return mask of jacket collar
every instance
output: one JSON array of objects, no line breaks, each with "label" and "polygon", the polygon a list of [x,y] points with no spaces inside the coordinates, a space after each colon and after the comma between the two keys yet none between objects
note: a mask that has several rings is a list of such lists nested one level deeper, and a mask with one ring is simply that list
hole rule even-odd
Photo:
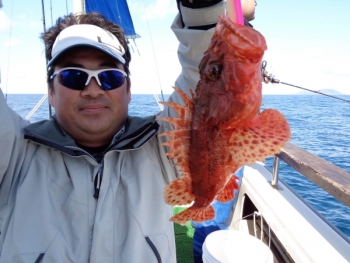
[{"label": "jacket collar", "polygon": [[[61,151],[71,155],[82,155],[82,150],[77,146],[75,142],[60,126],[57,121],[55,115],[49,120],[44,120],[29,125],[24,128],[24,138],[32,141]],[[144,118],[132,116],[128,116],[125,125],[125,132],[116,140],[113,143],[109,148],[109,150],[127,150],[139,148],[157,134],[160,125],[155,121],[155,116]]]}]

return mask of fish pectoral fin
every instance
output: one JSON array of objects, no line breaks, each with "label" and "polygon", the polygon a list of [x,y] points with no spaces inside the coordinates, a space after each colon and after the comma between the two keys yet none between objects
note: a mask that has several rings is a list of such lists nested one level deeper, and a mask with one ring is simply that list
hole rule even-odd
[{"label": "fish pectoral fin", "polygon": [[245,126],[240,128],[234,129],[229,141],[232,158],[237,161],[237,163],[241,165],[246,164],[251,164],[257,161],[264,161],[267,156],[271,156],[280,152],[281,149],[290,138],[291,134],[289,124],[283,115],[279,111],[271,109],[266,109],[258,115],[249,123]]},{"label": "fish pectoral fin", "polygon": [[215,213],[214,208],[210,205],[202,208],[199,208],[192,206],[170,218],[170,221],[175,222],[182,225],[185,225],[187,221],[191,220],[191,219],[196,222],[203,222],[214,219],[215,217]]},{"label": "fish pectoral fin", "polygon": [[195,197],[192,192],[192,184],[191,180],[189,176],[183,176],[173,181],[167,186],[165,187],[164,192],[164,199],[167,204],[175,206],[178,205],[187,205],[193,202]]},{"label": "fish pectoral fin", "polygon": [[239,178],[235,175],[234,175],[230,177],[230,178],[227,182],[222,190],[221,190],[216,198],[217,201],[224,203],[231,201],[234,197],[235,195],[234,190],[239,190],[239,186],[237,180],[239,180]]}]

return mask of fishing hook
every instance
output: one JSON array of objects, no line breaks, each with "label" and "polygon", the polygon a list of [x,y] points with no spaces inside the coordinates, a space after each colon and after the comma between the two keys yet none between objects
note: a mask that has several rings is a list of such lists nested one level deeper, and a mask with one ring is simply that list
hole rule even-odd
[{"label": "fishing hook", "polygon": [[267,62],[264,60],[261,65],[261,71],[263,82],[267,84],[269,83],[276,84],[282,84],[305,90],[308,91],[322,95],[334,98],[340,100],[350,103],[350,100],[348,100],[335,96],[331,95],[318,91],[305,88],[295,85],[283,82],[278,79],[276,79],[274,75],[270,73],[266,70]]}]

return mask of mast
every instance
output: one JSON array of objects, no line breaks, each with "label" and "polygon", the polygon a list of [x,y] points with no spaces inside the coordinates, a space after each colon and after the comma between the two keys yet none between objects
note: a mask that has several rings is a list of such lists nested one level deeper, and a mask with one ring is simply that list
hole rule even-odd
[{"label": "mast", "polygon": [[[45,33],[46,31],[46,27],[45,14],[44,1],[42,0],[42,13],[43,29]],[[49,100],[48,101],[49,116],[51,119],[52,114],[52,110]],[[26,119],[29,119],[31,116],[36,111],[33,111],[33,113],[31,111],[30,115],[27,116]],[[45,55],[46,60],[45,58],[45,68],[48,62],[46,57]],[[48,97],[48,92],[42,97],[46,99],[47,95]],[[44,102],[44,99],[42,99],[41,102],[38,103],[39,107],[41,104],[43,100]],[[48,75],[48,72],[47,73]]]},{"label": "mast", "polygon": [[81,13],[85,13],[85,1],[83,0],[73,0],[73,10],[74,14]]}]

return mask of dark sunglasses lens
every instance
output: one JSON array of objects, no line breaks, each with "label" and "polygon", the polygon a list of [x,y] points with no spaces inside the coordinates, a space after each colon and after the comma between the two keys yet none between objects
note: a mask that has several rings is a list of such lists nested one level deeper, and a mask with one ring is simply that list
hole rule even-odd
[{"label": "dark sunglasses lens", "polygon": [[68,88],[76,90],[82,90],[85,88],[85,84],[87,80],[88,76],[89,75],[85,72],[79,70],[73,69],[66,69],[68,70],[64,70],[59,73],[58,78],[59,83]]},{"label": "dark sunglasses lens", "polygon": [[105,90],[112,90],[120,87],[124,84],[125,80],[125,76],[120,72],[115,70],[107,70],[98,74],[98,77],[101,83],[102,89]]}]

